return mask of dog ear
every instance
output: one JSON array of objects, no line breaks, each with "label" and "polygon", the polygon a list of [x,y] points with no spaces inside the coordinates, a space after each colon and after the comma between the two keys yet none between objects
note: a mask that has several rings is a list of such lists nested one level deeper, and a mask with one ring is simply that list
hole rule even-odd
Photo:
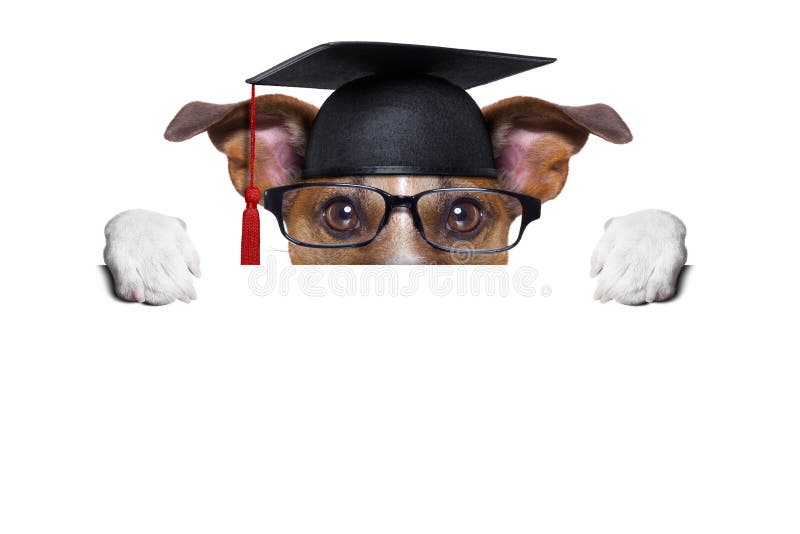
[{"label": "dog ear", "polygon": [[534,196],[543,202],[555,198],[561,191],[567,178],[569,159],[583,147],[590,132],[612,143],[626,143],[632,140],[632,136],[626,124],[612,108],[604,104],[596,104],[576,107],[562,106],[531,97],[511,97],[486,107],[482,110],[491,134],[496,166],[503,186],[508,189]]},{"label": "dog ear", "polygon": [[[256,144],[255,185],[261,190],[290,183],[297,179],[302,168],[308,133],[318,110],[315,106],[287,95],[274,94],[258,96],[256,100]],[[234,104],[219,105],[200,102],[192,102],[183,106],[167,127],[164,136],[169,141],[184,141],[206,130],[215,147],[228,156],[230,178],[235,188],[243,195],[249,184],[249,151],[250,143],[249,130],[250,100]]]}]

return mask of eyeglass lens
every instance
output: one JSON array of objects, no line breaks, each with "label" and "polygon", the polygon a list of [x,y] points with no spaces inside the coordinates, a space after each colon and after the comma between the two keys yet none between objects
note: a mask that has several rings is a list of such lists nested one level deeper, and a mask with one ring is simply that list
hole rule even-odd
[{"label": "eyeglass lens", "polygon": [[[522,205],[516,197],[499,192],[444,190],[428,192],[420,196],[417,205],[423,236],[428,242],[442,247],[477,251],[504,248],[514,243],[519,236]],[[305,187],[287,191],[284,195],[282,208],[284,227],[288,235],[298,242],[315,245],[356,245],[372,240],[379,231],[385,215],[386,203],[382,194],[372,190],[344,185],[333,185]]]}]

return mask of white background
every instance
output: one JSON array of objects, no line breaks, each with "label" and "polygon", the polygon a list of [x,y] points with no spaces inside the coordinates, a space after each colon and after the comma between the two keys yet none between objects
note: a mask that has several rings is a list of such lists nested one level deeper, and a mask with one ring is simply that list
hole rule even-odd
[{"label": "white background", "polygon": [[[797,319],[796,19],[777,2],[521,2],[405,2],[15,3],[4,9],[0,39],[3,48],[2,117],[2,355],[0,359],[0,533],[404,532],[683,533],[800,532],[800,454]],[[177,145],[160,137],[175,112],[191,99],[222,103],[247,99],[246,78],[317,44],[336,40],[395,41],[558,57],[552,65],[470,91],[481,106],[512,95],[530,95],[569,105],[605,102],[615,107],[634,131],[634,143],[616,147],[594,137],[572,163],[569,183],[512,253],[509,270],[533,265],[552,296],[435,296],[423,286],[415,297],[361,296],[254,295],[248,288],[248,270],[237,265],[242,200],[229,185],[224,157],[202,136]],[[671,303],[633,307],[593,302],[588,259],[606,218],[649,207],[669,209],[686,221],[691,272],[680,297]],[[203,259],[197,302],[157,307],[121,303],[111,297],[101,271],[104,223],[115,213],[137,206],[183,217]],[[272,218],[263,214],[264,254],[288,264]],[[288,93],[321,105],[327,91],[285,89]]]}]

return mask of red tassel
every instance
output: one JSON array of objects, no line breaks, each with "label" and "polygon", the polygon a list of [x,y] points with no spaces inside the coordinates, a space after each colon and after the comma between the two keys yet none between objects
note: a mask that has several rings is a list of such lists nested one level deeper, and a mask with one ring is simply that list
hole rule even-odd
[{"label": "red tassel", "polygon": [[251,85],[250,118],[250,126],[249,167],[250,183],[245,192],[246,207],[243,213],[242,222],[241,265],[260,265],[260,221],[257,207],[260,199],[260,191],[255,186],[255,174],[256,138],[255,124],[256,114],[256,108],[255,85]]},{"label": "red tassel", "polygon": [[260,225],[259,214],[257,208],[260,196],[259,188],[253,187],[249,187],[245,192],[246,207],[243,213],[242,222],[241,265],[260,265]]}]

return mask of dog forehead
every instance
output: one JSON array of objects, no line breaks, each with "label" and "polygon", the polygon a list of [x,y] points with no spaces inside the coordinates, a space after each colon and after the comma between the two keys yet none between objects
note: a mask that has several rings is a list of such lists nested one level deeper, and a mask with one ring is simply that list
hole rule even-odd
[{"label": "dog forehead", "polygon": [[453,187],[473,187],[496,188],[497,184],[495,179],[479,177],[448,177],[424,175],[376,175],[374,176],[353,176],[341,178],[317,178],[303,180],[307,183],[323,182],[350,183],[375,187],[394,195],[403,195],[410,196],[433,189]]}]

